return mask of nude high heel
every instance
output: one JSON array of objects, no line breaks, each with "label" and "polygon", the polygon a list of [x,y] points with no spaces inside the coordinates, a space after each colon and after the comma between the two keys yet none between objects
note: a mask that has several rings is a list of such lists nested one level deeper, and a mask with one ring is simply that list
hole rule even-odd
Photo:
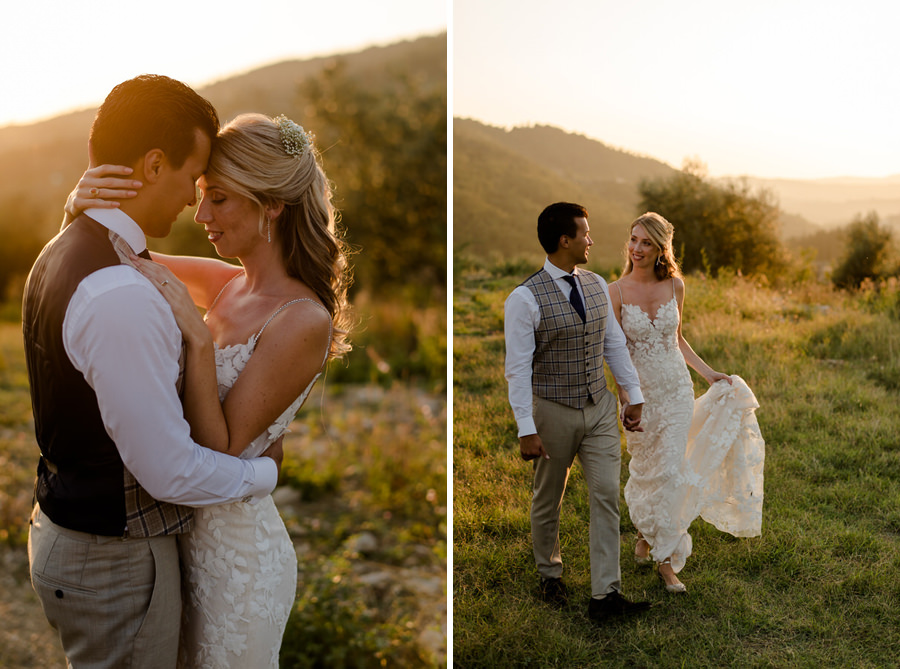
[{"label": "nude high heel", "polygon": [[645,557],[639,556],[635,551],[634,558],[635,563],[640,567],[648,566],[654,563],[653,559],[650,555],[650,548],[649,544],[639,533],[637,540],[638,543],[642,541],[647,545],[648,553]]},{"label": "nude high heel", "polygon": [[657,565],[657,575],[664,585],[667,592],[674,594],[686,594],[687,592],[686,586],[676,578],[676,582],[671,584],[666,582],[666,580],[659,570],[659,566],[663,564],[667,564],[671,566],[670,558],[668,558]]}]

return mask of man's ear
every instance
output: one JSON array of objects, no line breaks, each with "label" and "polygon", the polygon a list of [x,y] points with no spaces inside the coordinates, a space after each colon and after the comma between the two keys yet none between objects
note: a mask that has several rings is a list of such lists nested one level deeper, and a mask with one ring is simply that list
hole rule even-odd
[{"label": "man's ear", "polygon": [[558,248],[569,248],[570,238],[568,235],[562,235],[559,240],[558,244]]},{"label": "man's ear", "polygon": [[163,167],[165,163],[165,154],[163,150],[159,149],[152,149],[145,154],[141,163],[143,170],[143,180],[148,183],[154,184],[158,182]]}]

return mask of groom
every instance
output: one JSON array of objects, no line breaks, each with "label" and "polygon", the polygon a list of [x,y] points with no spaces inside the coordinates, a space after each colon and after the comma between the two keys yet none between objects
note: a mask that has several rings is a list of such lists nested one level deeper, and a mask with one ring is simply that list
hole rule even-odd
[{"label": "groom", "polygon": [[643,399],[622,331],[609,309],[608,289],[605,280],[592,272],[574,269],[587,261],[591,241],[585,207],[562,202],[549,205],[538,217],[538,239],[548,255],[542,269],[527,279],[510,294],[505,304],[506,374],[510,401],[517,423],[522,459],[535,461],[531,518],[533,550],[541,580],[540,589],[543,600],[559,605],[567,602],[568,593],[561,578],[562,562],[559,541],[560,508],[572,462],[578,455],[588,486],[590,502],[589,539],[592,595],[587,616],[596,623],[610,616],[634,613],[650,608],[648,602],[631,602],[621,595],[619,516],[618,508],[621,446],[614,395],[607,389],[603,366],[604,358],[629,399],[622,418],[626,429],[639,432]]},{"label": "groom", "polygon": [[89,148],[92,165],[123,163],[144,186],[118,209],[89,209],[46,245],[28,276],[23,301],[23,329],[37,441],[41,451],[28,547],[32,582],[50,624],[57,629],[70,666],[115,667],[175,667],[181,608],[177,535],[191,529],[191,508],[242,499],[252,502],[268,494],[275,486],[283,453],[277,447],[259,459],[244,461],[202,448],[192,441],[179,399],[181,335],[167,302],[153,285],[130,265],[129,256],[146,251],[146,237],[166,237],[180,210],[196,201],[195,181],[204,173],[220,121],[212,105],[184,84],[163,76],[143,75],[115,87],[98,110],[91,129]]}]

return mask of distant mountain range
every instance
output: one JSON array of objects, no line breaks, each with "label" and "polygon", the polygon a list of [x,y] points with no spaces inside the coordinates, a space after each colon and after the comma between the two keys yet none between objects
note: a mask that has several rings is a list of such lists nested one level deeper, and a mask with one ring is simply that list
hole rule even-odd
[{"label": "distant mountain range", "polygon": [[900,174],[883,178],[844,177],[803,180],[749,178],[749,183],[772,190],[778,197],[782,211],[797,214],[826,229],[847,224],[857,215],[875,211],[883,221],[897,225],[900,214]]},{"label": "distant mountain range", "polygon": [[[579,202],[587,207],[595,245],[591,257],[601,265],[619,263],[627,226],[639,212],[638,185],[643,178],[666,178],[677,170],[663,161],[607,146],[599,141],[550,126],[517,127],[510,130],[489,126],[473,119],[455,118],[453,136],[453,249],[482,257],[540,255],[535,230],[537,215],[546,204],[562,200]],[[752,187],[771,191],[780,204],[783,239],[807,238],[851,222],[856,215],[876,211],[883,222],[900,230],[900,175],[883,179],[842,178],[807,180],[745,178]]]}]

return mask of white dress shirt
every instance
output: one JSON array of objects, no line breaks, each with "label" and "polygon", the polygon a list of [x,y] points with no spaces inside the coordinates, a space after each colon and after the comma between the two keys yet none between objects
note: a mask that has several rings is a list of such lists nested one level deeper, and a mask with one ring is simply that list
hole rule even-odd
[{"label": "white dress shirt", "polygon": [[[176,390],[182,337],[168,303],[146,277],[126,264],[99,269],[82,280],[69,303],[63,325],[63,344],[71,362],[83,375],[96,394],[103,423],[128,470],[150,495],[161,501],[194,506],[204,506],[240,500],[257,501],[273,490],[277,481],[277,467],[270,457],[243,460],[201,447],[192,440]],[[121,210],[88,209],[85,214],[121,236],[137,254],[146,247],[145,235],[139,226]]]},{"label": "white dress shirt", "polygon": [[[540,308],[532,292],[526,286],[518,286],[506,299],[504,327],[506,345],[505,376],[508,382],[509,401],[517,421],[519,437],[538,433],[533,418],[532,375],[532,366],[535,349],[535,333],[540,323]],[[606,325],[603,356],[618,383],[628,394],[630,404],[643,404],[643,398],[637,373],[631,361],[623,331],[611,310],[607,283],[598,275],[602,289],[610,305]],[[568,301],[572,289],[571,285],[563,279],[568,273],[552,264],[548,258],[542,268],[549,273]],[[583,303],[584,297],[580,282],[575,280]],[[573,274],[577,276],[577,268]]]}]

